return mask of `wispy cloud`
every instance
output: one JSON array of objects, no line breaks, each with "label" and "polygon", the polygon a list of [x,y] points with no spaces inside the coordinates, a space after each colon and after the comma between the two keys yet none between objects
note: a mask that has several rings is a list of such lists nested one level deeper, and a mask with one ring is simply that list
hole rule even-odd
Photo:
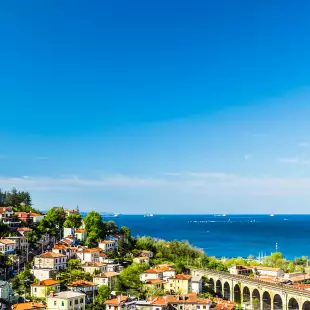
[{"label": "wispy cloud", "polygon": [[221,172],[171,172],[160,178],[151,177],[133,176],[118,174],[106,175],[97,179],[81,178],[76,176],[55,178],[45,177],[33,177],[29,176],[17,177],[0,177],[0,188],[9,188],[16,186],[17,188],[36,191],[56,191],[67,190],[65,191],[83,190],[87,191],[94,190],[101,190],[105,189],[121,191],[124,189],[141,190],[152,189],[160,194],[163,193],[168,194],[185,192],[197,195],[261,195],[279,195],[283,196],[288,195],[310,195],[310,178],[283,178],[271,176],[244,176]]},{"label": "wispy cloud", "polygon": [[279,161],[280,163],[289,164],[310,164],[310,160],[306,159],[296,156],[296,157],[280,158]]},{"label": "wispy cloud", "polygon": [[298,146],[305,148],[308,148],[310,146],[309,142],[304,141],[299,143],[298,142]]}]

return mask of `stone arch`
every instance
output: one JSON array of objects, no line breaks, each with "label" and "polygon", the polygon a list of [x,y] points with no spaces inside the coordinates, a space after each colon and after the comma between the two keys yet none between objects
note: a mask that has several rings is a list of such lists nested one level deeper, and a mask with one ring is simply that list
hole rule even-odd
[{"label": "stone arch", "polygon": [[214,293],[215,291],[215,284],[213,278],[209,278],[208,283],[209,283],[209,287]]},{"label": "stone arch", "polygon": [[274,310],[282,310],[283,308],[283,302],[281,296],[278,294],[277,293],[274,297],[273,302]]},{"label": "stone arch", "polygon": [[260,301],[260,294],[258,290],[256,289],[254,289],[252,293],[252,304],[253,310],[260,310],[261,306],[259,305],[261,304]]},{"label": "stone arch", "polygon": [[223,289],[221,280],[217,280],[216,283],[216,294],[221,297],[222,295]]},{"label": "stone arch", "polygon": [[307,301],[303,303],[302,310],[310,310],[310,301]]},{"label": "stone arch", "polygon": [[271,299],[270,295],[266,290],[263,294],[263,299],[262,297],[263,305],[263,310],[271,310]]},{"label": "stone arch", "polygon": [[288,309],[291,310],[299,310],[299,305],[296,299],[294,298],[290,298],[288,305]]},{"label": "stone arch", "polygon": [[226,281],[224,284],[224,299],[230,300],[231,296],[230,295],[230,286],[228,282]]},{"label": "stone arch", "polygon": [[237,283],[234,287],[234,297],[233,301],[237,303],[240,303],[241,301],[241,292],[240,287]]},{"label": "stone arch", "polygon": [[249,288],[246,286],[243,288],[243,303],[250,303],[251,299],[250,292]]}]

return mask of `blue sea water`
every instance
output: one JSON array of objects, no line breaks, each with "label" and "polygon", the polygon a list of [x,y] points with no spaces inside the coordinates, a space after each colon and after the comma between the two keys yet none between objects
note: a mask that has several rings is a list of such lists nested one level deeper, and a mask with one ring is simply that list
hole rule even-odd
[{"label": "blue sea water", "polygon": [[205,215],[155,215],[151,217],[144,217],[144,215],[120,215],[117,217],[104,217],[104,220],[114,220],[118,226],[126,225],[130,228],[134,236],[142,236],[146,235],[167,240],[186,240],[192,245],[202,249],[209,255],[219,257],[234,257],[239,256],[246,257],[251,254],[257,257],[260,251],[268,255],[276,250],[276,243],[278,243],[278,249],[283,253],[286,258],[291,259],[305,255],[310,257],[310,215],[229,215],[225,216]]}]

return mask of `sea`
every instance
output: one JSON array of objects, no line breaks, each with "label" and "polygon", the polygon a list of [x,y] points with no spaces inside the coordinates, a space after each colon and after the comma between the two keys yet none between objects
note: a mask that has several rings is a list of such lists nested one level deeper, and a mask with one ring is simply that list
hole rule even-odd
[{"label": "sea", "polygon": [[187,241],[192,245],[203,250],[206,254],[220,258],[241,257],[247,258],[250,254],[256,258],[267,255],[278,250],[288,259],[294,259],[295,257],[310,256],[310,215],[231,215],[168,215],[154,214],[153,216],[139,215],[121,215],[115,216],[102,215],[105,221],[113,220],[118,226],[128,226],[131,230],[133,236],[150,236],[168,241],[175,240]]}]

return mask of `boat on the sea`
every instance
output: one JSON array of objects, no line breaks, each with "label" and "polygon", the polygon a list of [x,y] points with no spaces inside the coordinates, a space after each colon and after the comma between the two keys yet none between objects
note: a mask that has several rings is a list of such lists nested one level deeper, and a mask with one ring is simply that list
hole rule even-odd
[{"label": "boat on the sea", "polygon": [[272,213],[269,215],[273,217],[274,215],[274,213]]},{"label": "boat on the sea", "polygon": [[144,217],[153,217],[153,214],[151,213],[149,214],[145,214]]}]

